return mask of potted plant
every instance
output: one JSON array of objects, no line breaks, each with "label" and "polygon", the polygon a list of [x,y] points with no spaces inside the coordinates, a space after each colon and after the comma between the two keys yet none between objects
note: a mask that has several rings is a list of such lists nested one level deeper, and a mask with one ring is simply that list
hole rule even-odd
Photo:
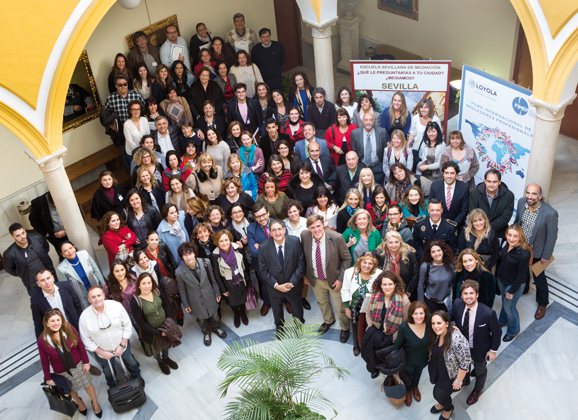
[{"label": "potted plant", "polygon": [[328,370],[339,379],[344,379],[349,372],[337,366],[333,360],[322,352],[322,344],[319,338],[318,325],[304,324],[293,318],[286,323],[278,338],[270,343],[262,345],[250,340],[235,342],[224,350],[218,361],[218,367],[227,374],[217,389],[222,399],[226,396],[230,386],[234,384],[240,388],[240,394],[227,404],[225,408],[227,420],[321,420],[326,418],[314,411],[330,405],[330,401],[323,396],[321,392],[310,387],[311,380],[322,372]]}]

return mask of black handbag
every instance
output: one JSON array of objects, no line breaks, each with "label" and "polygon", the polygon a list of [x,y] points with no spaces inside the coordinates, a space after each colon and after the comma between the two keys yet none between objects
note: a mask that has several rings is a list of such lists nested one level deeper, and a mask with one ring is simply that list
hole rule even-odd
[{"label": "black handbag", "polygon": [[70,417],[74,416],[74,413],[78,410],[78,406],[72,399],[69,395],[65,395],[59,392],[55,387],[50,386],[46,386],[42,388],[45,395],[48,400],[50,410],[55,411]]}]

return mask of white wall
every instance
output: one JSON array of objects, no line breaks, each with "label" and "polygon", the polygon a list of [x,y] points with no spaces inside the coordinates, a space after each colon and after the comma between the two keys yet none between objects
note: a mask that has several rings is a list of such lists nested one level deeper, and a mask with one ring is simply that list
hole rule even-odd
[{"label": "white wall", "polygon": [[413,20],[380,10],[374,0],[362,0],[354,13],[363,18],[360,24],[360,36],[384,43],[424,57],[436,60],[452,60],[452,67],[461,69],[463,63],[471,65],[499,77],[509,79],[516,30],[516,14],[510,2],[506,0],[486,0],[482,1],[464,0],[420,0],[419,5],[419,21]]},{"label": "white wall", "polygon": [[[115,4],[101,22],[86,45],[88,55],[96,81],[100,97],[103,104],[108,93],[107,80],[116,52],[128,53],[125,36],[176,13],[181,33],[188,43],[195,32],[195,25],[202,20],[211,32],[222,37],[233,27],[232,16],[237,12],[244,13],[247,27],[257,32],[265,26],[272,30],[272,37],[276,40],[276,27],[273,2],[268,0],[257,0],[245,1],[232,7],[232,2],[228,0],[213,0],[209,2],[197,0],[188,1],[176,0],[147,0],[148,15],[144,0],[136,9],[126,10]],[[37,165],[25,154],[19,144],[19,140],[6,128],[0,124],[0,142],[2,149],[0,156],[0,174],[3,180],[0,184],[0,200],[25,189],[42,180],[43,176]],[[68,151],[64,159],[65,166],[73,163],[111,144],[110,139],[104,135],[104,129],[96,119],[64,135],[63,142]]]}]

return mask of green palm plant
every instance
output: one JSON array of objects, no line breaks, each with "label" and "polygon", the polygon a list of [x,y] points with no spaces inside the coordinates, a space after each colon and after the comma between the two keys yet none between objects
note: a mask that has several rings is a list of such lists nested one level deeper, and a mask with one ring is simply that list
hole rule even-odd
[{"label": "green palm plant", "polygon": [[322,344],[319,338],[318,325],[304,324],[293,318],[286,323],[277,340],[265,345],[249,340],[234,343],[225,349],[220,357],[217,365],[227,375],[218,388],[221,398],[225,397],[231,385],[236,384],[241,390],[238,396],[225,406],[227,420],[281,420],[288,419],[311,420],[322,420],[326,417],[312,411],[321,409],[330,405],[330,401],[324,397],[321,392],[310,387],[311,380],[322,372],[328,370],[339,379],[344,379],[350,372],[337,366],[331,358],[321,352]]}]

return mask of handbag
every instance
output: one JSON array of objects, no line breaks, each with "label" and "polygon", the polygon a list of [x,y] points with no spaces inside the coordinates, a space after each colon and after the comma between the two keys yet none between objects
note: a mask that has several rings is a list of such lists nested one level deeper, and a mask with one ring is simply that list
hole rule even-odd
[{"label": "handbag", "polygon": [[74,416],[74,413],[78,410],[78,406],[72,399],[69,395],[65,395],[60,393],[55,387],[47,386],[42,388],[45,395],[48,400],[50,410],[55,411],[70,417]]},{"label": "handbag", "polygon": [[382,390],[386,396],[394,405],[398,405],[405,401],[406,386],[400,378],[398,373],[392,375],[388,375],[382,385]]},{"label": "handbag", "polygon": [[257,299],[255,287],[253,282],[251,282],[249,288],[248,286],[246,302],[245,304],[246,310],[251,310],[256,309],[257,305]]}]

